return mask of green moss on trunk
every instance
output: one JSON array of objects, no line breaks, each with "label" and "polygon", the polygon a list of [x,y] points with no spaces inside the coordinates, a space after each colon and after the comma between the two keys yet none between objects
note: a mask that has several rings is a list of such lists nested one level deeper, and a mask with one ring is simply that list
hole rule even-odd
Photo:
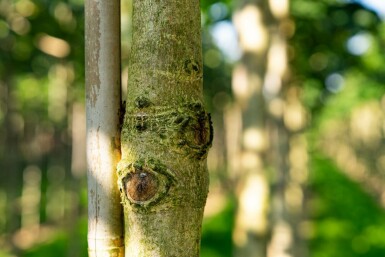
[{"label": "green moss on trunk", "polygon": [[199,0],[135,0],[133,4],[133,42],[130,59],[129,70],[128,92],[124,122],[122,129],[122,159],[118,166],[119,186],[124,207],[125,223],[125,246],[126,256],[192,257],[199,256],[200,237],[202,217],[208,191],[208,175],[206,163],[206,156],[212,140],[212,129],[209,116],[203,108],[202,83],[202,68]]}]

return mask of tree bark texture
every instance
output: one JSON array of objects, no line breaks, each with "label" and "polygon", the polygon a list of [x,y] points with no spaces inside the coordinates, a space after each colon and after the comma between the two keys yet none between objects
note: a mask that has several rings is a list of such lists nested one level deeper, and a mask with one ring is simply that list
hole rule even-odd
[{"label": "tree bark texture", "polygon": [[209,115],[205,111],[203,106],[202,83],[203,70],[201,52],[200,9],[198,0],[134,0],[133,5],[133,36],[129,67],[128,91],[122,135],[122,159],[118,166],[118,182],[124,209],[125,235],[125,251],[127,257],[190,257],[199,256],[201,225],[208,189],[208,175],[206,161],[207,152],[212,140],[212,132]]},{"label": "tree bark texture", "polygon": [[119,0],[106,1],[102,0],[86,0],[86,77],[86,101],[87,123],[87,159],[88,181],[88,238],[89,256],[107,257],[124,256],[122,208],[117,183],[116,166],[120,158],[120,116],[121,104],[120,81],[120,4]]}]

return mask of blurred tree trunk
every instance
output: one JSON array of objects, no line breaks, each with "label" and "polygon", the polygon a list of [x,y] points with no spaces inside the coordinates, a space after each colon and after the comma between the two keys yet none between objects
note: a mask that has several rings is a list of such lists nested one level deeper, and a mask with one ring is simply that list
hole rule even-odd
[{"label": "blurred tree trunk", "polygon": [[22,161],[18,161],[18,157],[20,154],[18,147],[20,143],[20,138],[23,132],[23,121],[17,109],[17,101],[13,95],[12,89],[11,78],[13,74],[10,68],[0,82],[2,88],[0,88],[4,94],[1,95],[2,100],[7,108],[4,117],[4,126],[1,126],[1,139],[2,143],[0,155],[0,171],[0,184],[1,192],[4,188],[4,193],[0,192],[5,204],[4,203],[3,224],[4,232],[8,233],[19,229],[21,225],[21,217],[15,200],[21,195],[22,187],[22,175],[23,165]]},{"label": "blurred tree trunk", "polygon": [[211,144],[212,134],[209,118],[203,107],[202,78],[203,67],[201,54],[200,9],[198,0],[142,0],[133,2],[133,32],[132,47],[130,56],[126,110],[122,132],[122,159],[118,166],[119,186],[124,207],[125,245],[126,256],[135,257],[146,257],[150,256],[167,257],[173,256],[184,257],[199,257],[201,223],[208,190],[208,175],[206,161],[207,151]]},{"label": "blurred tree trunk", "polygon": [[[271,149],[271,159],[274,164],[274,179],[271,194],[272,203],[271,208],[271,236],[268,248],[268,257],[287,256],[304,257],[308,256],[308,253],[305,240],[302,233],[305,216],[305,185],[307,178],[307,148],[306,139],[303,131],[305,124],[305,113],[299,99],[299,87],[288,86],[285,92],[276,97],[274,101],[280,100],[285,107],[278,112],[275,109],[270,115],[269,123],[271,134],[270,133]],[[270,105],[278,104],[270,102]]]},{"label": "blurred tree trunk", "polygon": [[271,206],[270,225],[271,235],[267,255],[268,257],[287,256],[293,256],[293,230],[287,208],[286,197],[286,191],[287,187],[290,182],[289,173],[290,169],[288,161],[289,150],[288,143],[289,137],[288,132],[283,121],[283,115],[285,103],[284,94],[285,87],[287,86],[287,67],[286,38],[282,31],[283,27],[282,21],[288,17],[288,0],[284,0],[279,3],[272,2],[269,7],[272,14],[270,28],[270,41],[267,59],[267,68],[265,78],[265,95],[268,114],[269,137],[271,144],[269,156],[273,173],[271,196]]},{"label": "blurred tree trunk", "polygon": [[305,124],[304,110],[300,103],[299,88],[289,84],[287,48],[287,39],[293,32],[293,25],[289,18],[289,0],[279,2],[271,1],[269,6],[271,15],[270,34],[270,41],[267,59],[267,66],[264,89],[268,116],[269,139],[271,143],[269,160],[273,171],[273,184],[271,192],[271,213],[270,238],[267,256],[272,257],[284,256],[301,257],[307,256],[305,242],[301,238],[300,229],[303,218],[304,197],[303,186],[307,176],[306,159],[306,144],[304,140],[303,131]]},{"label": "blurred tree trunk", "polygon": [[266,166],[266,152],[268,145],[266,126],[266,110],[263,92],[263,87],[266,68],[266,57],[268,48],[269,36],[267,5],[267,1],[260,1],[240,0],[233,18],[239,35],[239,42],[243,53],[240,61],[236,66],[233,72],[233,91],[236,98],[236,104],[240,107],[242,114],[242,132],[240,138],[241,147],[238,159],[238,167],[232,165],[233,169],[237,169],[239,179],[237,189],[238,207],[236,215],[233,237],[235,248],[234,256],[241,257],[265,257],[268,228],[268,201],[269,187]]},{"label": "blurred tree trunk", "polygon": [[[297,135],[299,130],[303,129],[303,109],[299,108],[299,94],[292,94],[293,90],[288,88],[287,67],[287,37],[292,31],[292,27],[288,17],[288,1],[263,1],[241,0],[234,16],[234,22],[238,30],[240,43],[243,53],[240,63],[235,67],[233,75],[233,91],[242,110],[242,134],[241,138],[242,148],[239,157],[240,180],[237,191],[239,201],[234,232],[235,256],[243,257],[256,256],[270,257],[287,256],[306,256],[306,250],[297,229],[301,222],[301,215],[303,208],[303,177],[297,174],[306,172],[306,164],[298,167],[303,161],[294,161],[292,155],[299,152],[303,153],[304,146],[303,137]],[[269,176],[272,180],[273,185],[270,190],[267,170],[272,172]],[[298,122],[295,117],[300,117]]]},{"label": "blurred tree trunk", "polygon": [[120,0],[109,1],[95,0],[86,0],[85,4],[86,32],[86,100],[87,146],[88,194],[88,238],[89,256],[124,256],[122,216],[122,208],[117,185],[116,166],[120,158],[120,111],[121,107],[120,70]]}]

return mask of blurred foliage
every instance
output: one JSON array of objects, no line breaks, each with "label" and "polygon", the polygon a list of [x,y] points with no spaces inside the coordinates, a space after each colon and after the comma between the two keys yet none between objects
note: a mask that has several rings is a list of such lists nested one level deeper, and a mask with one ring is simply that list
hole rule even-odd
[{"label": "blurred foliage", "polygon": [[[84,217],[86,206],[80,204],[80,181],[74,177],[71,167],[71,117],[74,104],[84,102],[84,30],[83,1],[71,0],[66,1],[26,0],[1,0],[0,5],[0,195],[0,208],[3,216],[0,220],[0,255],[13,256],[3,253],[8,252],[21,256],[30,256],[35,251],[34,256],[44,256],[40,251],[45,251],[49,257],[48,248],[66,247],[60,242],[70,242],[75,232],[76,220],[80,214]],[[47,240],[47,247],[39,247]],[[52,246],[48,246],[48,242],[52,242]]]},{"label": "blurred foliage", "polygon": [[[319,109],[327,106],[328,98],[343,89],[346,84],[344,76],[351,75],[364,78],[366,82],[362,82],[360,92],[373,92],[373,88],[377,87],[377,90],[381,90],[385,72],[383,64],[385,60],[384,49],[384,25],[373,11],[365,9],[358,3],[346,3],[338,1],[316,1],[292,0],[291,12],[294,20],[296,33],[290,42],[291,65],[294,82],[304,86],[303,102],[314,114],[318,114]],[[353,104],[357,104],[356,98],[342,102]],[[359,47],[368,47],[367,51]],[[361,95],[357,91],[351,93]],[[366,100],[363,98],[358,101]]]},{"label": "blurred foliage", "polygon": [[379,207],[377,203],[363,191],[359,184],[353,182],[347,177],[333,164],[332,160],[326,158],[318,153],[314,153],[311,165],[314,169],[311,178],[309,182],[312,189],[312,195],[309,205],[310,215],[314,229],[310,242],[310,248],[314,257],[360,256],[382,256],[385,251],[385,244],[382,239],[385,235],[385,213],[383,208]]},{"label": "blurred foliage", "polygon": [[[0,257],[23,256],[86,256],[86,210],[85,175],[75,175],[71,163],[73,106],[84,101],[84,0],[0,0],[0,212],[4,214],[0,218]],[[374,12],[353,1],[321,0],[291,0],[291,20],[287,28],[293,31],[289,44],[291,83],[302,88],[301,99],[311,116],[308,133],[310,156],[309,207],[309,244],[311,257],[357,256],[376,257],[384,255],[385,217],[382,188],[374,190],[367,177],[384,185],[385,151],[384,147],[385,91],[385,25]],[[204,87],[207,106],[213,114],[213,119],[223,122],[223,112],[232,100],[231,85],[232,68],[235,61],[227,56],[216,43],[212,32],[218,24],[230,24],[236,2],[231,0],[201,0],[204,56]],[[204,219],[201,257],[232,256],[232,230],[234,219],[235,201],[232,196],[231,189],[222,171],[212,171],[213,181],[220,180],[228,199],[221,212]],[[36,226],[41,226],[39,237],[44,238],[27,244],[25,235],[33,233],[35,228],[25,221],[36,222],[23,207],[25,195],[28,187],[39,192],[40,199],[36,210],[32,210],[38,217]],[[128,60],[130,39],[129,0],[122,3],[123,41],[122,60],[124,66]],[[374,126],[363,110],[369,110],[379,122]],[[356,128],[361,120],[368,125],[362,129],[362,139]],[[340,150],[333,153],[333,149],[350,149],[343,159]],[[217,122],[217,134],[223,133],[223,124]],[[363,177],[356,176],[357,172],[363,172]],[[366,135],[374,135],[367,140]]]},{"label": "blurred foliage", "polygon": [[232,230],[234,222],[235,211],[234,200],[232,196],[228,196],[229,201],[225,207],[220,213],[216,215],[211,217],[205,218],[203,224],[202,239],[201,256],[206,257],[228,257],[232,256]]}]

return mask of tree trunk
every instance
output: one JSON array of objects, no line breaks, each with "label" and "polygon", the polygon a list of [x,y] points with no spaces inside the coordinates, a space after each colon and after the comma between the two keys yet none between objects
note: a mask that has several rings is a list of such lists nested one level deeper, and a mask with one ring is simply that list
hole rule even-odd
[{"label": "tree trunk", "polygon": [[306,162],[305,158],[306,152],[301,134],[305,124],[299,97],[299,89],[289,84],[288,73],[287,39],[294,30],[289,19],[289,0],[277,2],[272,1],[269,6],[272,17],[270,29],[270,44],[267,61],[265,95],[269,113],[268,118],[271,144],[270,151],[270,159],[274,173],[271,195],[271,236],[268,248],[267,257],[288,256],[307,256],[305,244],[300,235],[300,227],[303,216],[303,184],[306,171]]},{"label": "tree trunk", "polygon": [[120,2],[116,0],[107,1],[101,0],[86,0],[86,101],[87,123],[87,153],[89,217],[88,222],[88,236],[89,256],[124,256],[123,242],[122,209],[117,185],[116,166],[120,158],[120,111],[121,107],[120,84]]},{"label": "tree trunk", "polygon": [[233,91],[238,104],[242,109],[242,125],[241,146],[239,167],[236,168],[240,170],[237,197],[238,201],[233,238],[235,248],[234,256],[241,257],[266,257],[266,247],[268,232],[269,185],[266,166],[267,162],[265,157],[268,144],[266,126],[266,108],[263,92],[264,80],[266,69],[266,57],[268,49],[269,36],[268,12],[268,1],[244,0],[239,0],[238,7],[233,17],[235,25],[238,31],[240,46],[242,50],[242,58],[233,71]]},{"label": "tree trunk", "polygon": [[200,238],[202,217],[208,191],[208,175],[206,161],[207,152],[212,140],[212,133],[209,116],[204,110],[202,92],[202,67],[199,0],[142,0],[133,2],[133,40],[129,66],[128,91],[125,116],[122,131],[122,159],[118,166],[119,186],[124,207],[125,235],[125,246],[126,256],[135,257],[185,257],[199,256]]}]

